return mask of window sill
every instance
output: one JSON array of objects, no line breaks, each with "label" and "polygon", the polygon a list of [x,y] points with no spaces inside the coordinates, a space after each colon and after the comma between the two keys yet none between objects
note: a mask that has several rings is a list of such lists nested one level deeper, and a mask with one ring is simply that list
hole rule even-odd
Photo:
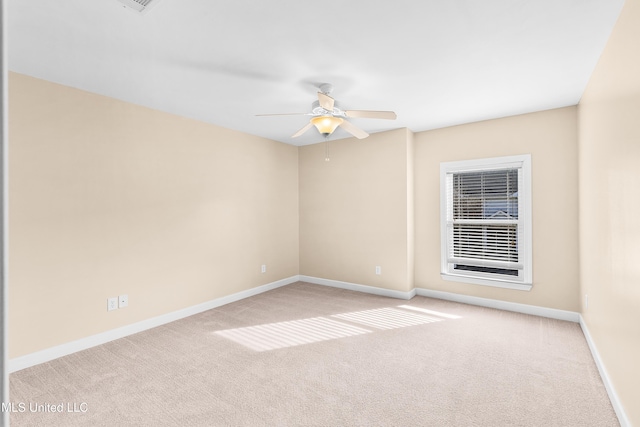
[{"label": "window sill", "polygon": [[482,278],[465,276],[456,274],[457,275],[447,274],[441,273],[441,278],[448,281],[452,281],[479,285],[496,287],[517,290],[530,291],[533,285],[525,283],[496,280],[484,279]]}]

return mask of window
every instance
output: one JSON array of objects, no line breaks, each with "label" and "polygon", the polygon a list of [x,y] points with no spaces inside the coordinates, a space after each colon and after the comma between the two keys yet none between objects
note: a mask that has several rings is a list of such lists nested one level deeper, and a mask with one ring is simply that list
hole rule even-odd
[{"label": "window", "polygon": [[532,282],[531,201],[530,155],[524,155],[487,159],[441,163],[441,274],[443,279],[486,285],[525,290],[530,290]]}]

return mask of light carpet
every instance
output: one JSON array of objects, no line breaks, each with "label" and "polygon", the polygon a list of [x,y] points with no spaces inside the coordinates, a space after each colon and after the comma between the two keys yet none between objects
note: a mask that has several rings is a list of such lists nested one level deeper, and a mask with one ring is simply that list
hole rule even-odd
[{"label": "light carpet", "polygon": [[[422,297],[406,301],[299,282],[21,371],[10,374],[10,397],[17,410],[11,414],[11,426],[582,426],[615,426],[619,425],[579,324]],[[50,412],[52,407],[61,405],[64,412]]]}]

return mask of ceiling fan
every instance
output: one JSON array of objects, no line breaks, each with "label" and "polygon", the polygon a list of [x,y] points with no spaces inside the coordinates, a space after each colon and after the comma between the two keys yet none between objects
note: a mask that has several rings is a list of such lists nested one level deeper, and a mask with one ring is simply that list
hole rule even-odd
[{"label": "ceiling fan", "polygon": [[259,114],[258,116],[299,115],[305,115],[312,116],[308,124],[291,136],[295,138],[303,134],[314,126],[326,138],[330,136],[338,126],[359,139],[367,138],[369,134],[346,120],[346,118],[368,118],[393,120],[397,118],[396,113],[391,111],[349,110],[342,110],[337,102],[329,95],[333,89],[332,84],[324,83],[318,87],[318,100],[313,102],[310,113]]}]

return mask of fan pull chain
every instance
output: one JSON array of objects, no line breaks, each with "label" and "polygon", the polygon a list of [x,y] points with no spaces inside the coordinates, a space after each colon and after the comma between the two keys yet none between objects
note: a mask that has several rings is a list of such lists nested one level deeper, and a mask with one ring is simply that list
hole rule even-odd
[{"label": "fan pull chain", "polygon": [[329,150],[330,146],[329,145],[329,140],[328,137],[325,143],[325,161],[328,162],[330,161],[330,157]]}]

